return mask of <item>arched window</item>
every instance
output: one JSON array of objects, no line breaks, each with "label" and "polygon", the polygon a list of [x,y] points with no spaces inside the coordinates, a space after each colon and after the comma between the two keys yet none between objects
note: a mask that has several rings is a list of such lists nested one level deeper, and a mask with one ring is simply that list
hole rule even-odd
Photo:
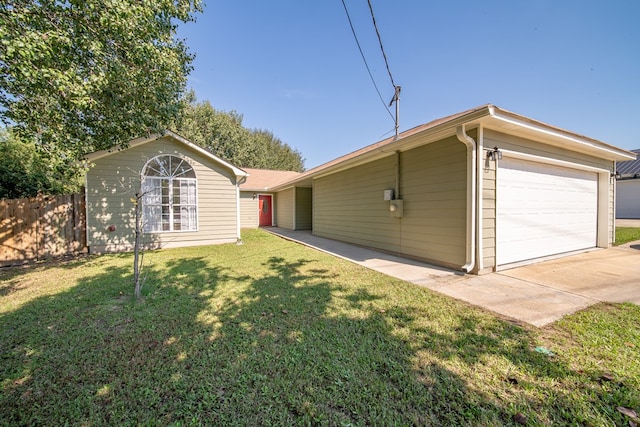
[{"label": "arched window", "polygon": [[144,232],[191,231],[197,230],[197,212],[196,175],[192,167],[185,159],[171,155],[162,155],[151,159],[144,167],[142,173],[142,199]]}]

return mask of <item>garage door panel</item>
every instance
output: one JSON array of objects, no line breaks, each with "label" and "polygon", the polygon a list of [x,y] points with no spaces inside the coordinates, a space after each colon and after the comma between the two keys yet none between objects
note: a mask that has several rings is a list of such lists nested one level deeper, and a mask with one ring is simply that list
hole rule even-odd
[{"label": "garage door panel", "polygon": [[594,247],[596,243],[597,223],[597,174],[568,168],[514,159],[504,159],[499,163],[497,189],[497,204],[497,264],[502,265],[555,254]]}]

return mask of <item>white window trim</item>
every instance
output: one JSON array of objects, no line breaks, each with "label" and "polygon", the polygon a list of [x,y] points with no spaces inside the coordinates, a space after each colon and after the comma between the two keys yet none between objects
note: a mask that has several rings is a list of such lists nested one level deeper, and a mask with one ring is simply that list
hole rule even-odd
[{"label": "white window trim", "polygon": [[[144,233],[149,234],[182,233],[195,232],[199,231],[199,218],[198,189],[198,182],[196,172],[191,163],[187,158],[171,154],[162,154],[149,159],[142,169],[141,174],[141,188],[144,192],[145,184],[148,180],[161,182],[168,179],[169,209],[168,208],[170,230],[151,230],[147,229],[147,223],[145,219],[145,207],[144,202],[145,200],[144,193],[142,199],[142,211],[143,229]],[[184,206],[195,206],[195,224],[194,228],[177,230],[173,230],[174,224],[174,211],[173,196],[174,181],[185,181],[194,183],[195,191],[194,197],[196,201],[192,204],[185,204]],[[167,156],[179,159],[189,165],[193,171],[195,178],[186,178],[163,176],[150,176],[144,175],[148,167],[153,161],[163,157],[169,157]],[[162,208],[162,203],[159,205],[153,205]],[[162,220],[160,217],[160,225],[162,225]],[[183,206],[182,204],[177,206]]]}]

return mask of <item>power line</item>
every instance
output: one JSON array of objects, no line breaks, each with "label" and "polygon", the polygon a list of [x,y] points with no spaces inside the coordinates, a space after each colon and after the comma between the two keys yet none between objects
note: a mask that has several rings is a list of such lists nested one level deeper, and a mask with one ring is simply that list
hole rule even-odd
[{"label": "power line", "polygon": [[[356,34],[351,18],[344,0],[342,0],[343,7],[347,16],[350,27],[360,53],[363,60],[368,73],[378,95],[386,110],[389,114],[391,118],[395,121],[395,119],[393,115],[387,106],[387,104],[382,97],[368,64]],[[389,70],[388,64],[386,69]],[[385,64],[386,62],[386,56],[385,58]],[[389,72],[390,76],[391,76],[390,70]],[[369,5],[371,7],[370,2]],[[374,24],[375,26],[375,19]],[[393,78],[392,83],[393,85]],[[383,53],[384,56],[384,50]]]},{"label": "power line", "polygon": [[394,88],[394,94],[389,104],[389,108],[395,102],[396,109],[396,113],[394,121],[395,123],[395,132],[396,138],[398,137],[399,127],[399,103],[400,97],[401,87],[395,84],[388,62],[386,54],[383,45],[379,30],[378,29],[374,14],[372,5],[371,0],[367,0],[371,16],[373,23],[378,39],[383,58],[391,81],[391,83]]},{"label": "power line", "polygon": [[367,0],[374,27],[376,32],[380,47],[384,60],[391,82],[391,83],[395,91],[397,86],[394,81],[388,62],[381,38],[377,25],[374,14],[373,8],[370,0]]}]

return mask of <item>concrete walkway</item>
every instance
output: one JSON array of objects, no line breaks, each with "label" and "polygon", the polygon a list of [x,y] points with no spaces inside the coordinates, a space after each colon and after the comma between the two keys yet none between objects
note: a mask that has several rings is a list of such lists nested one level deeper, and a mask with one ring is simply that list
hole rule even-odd
[{"label": "concrete walkway", "polygon": [[616,227],[631,227],[640,228],[640,219],[616,219],[615,222]]},{"label": "concrete walkway", "polygon": [[385,274],[416,284],[494,312],[500,315],[537,326],[543,326],[559,319],[564,316],[599,302],[633,302],[640,305],[640,241],[617,247],[598,250],[480,276],[470,275],[444,268],[313,235],[308,231],[294,231],[273,227],[265,230],[285,238],[350,261]]}]

